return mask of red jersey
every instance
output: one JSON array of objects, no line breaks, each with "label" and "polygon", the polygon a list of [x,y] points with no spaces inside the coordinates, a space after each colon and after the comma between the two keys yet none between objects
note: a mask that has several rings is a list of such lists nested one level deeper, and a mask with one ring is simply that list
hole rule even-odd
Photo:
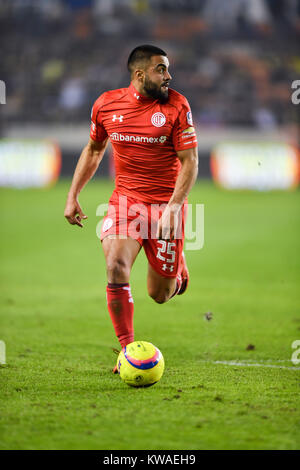
[{"label": "red jersey", "polygon": [[116,190],[125,195],[133,197],[142,202],[165,202],[169,200],[173,192],[181,164],[176,152],[197,146],[197,137],[193,125],[190,107],[186,98],[174,90],[169,88],[169,97],[167,102],[163,104],[152,98],[148,98],[138,93],[131,83],[129,87],[105,92],[96,101],[92,109],[92,117],[90,137],[96,141],[103,141],[109,136],[113,148],[116,178]]}]

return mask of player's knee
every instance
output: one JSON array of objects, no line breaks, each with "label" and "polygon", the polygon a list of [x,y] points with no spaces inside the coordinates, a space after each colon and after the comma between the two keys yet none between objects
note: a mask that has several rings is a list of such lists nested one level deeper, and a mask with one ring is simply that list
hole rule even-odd
[{"label": "player's knee", "polygon": [[107,262],[107,272],[109,279],[113,282],[117,283],[122,281],[125,279],[129,279],[130,273],[130,268],[128,264],[124,259],[118,257],[112,259]]},{"label": "player's knee", "polygon": [[156,303],[161,304],[162,304],[168,301],[170,297],[170,293],[169,290],[163,290],[149,289],[148,291],[149,295]]},{"label": "player's knee", "polygon": [[155,302],[159,304],[163,304],[163,303],[167,302],[168,298],[167,296],[160,294],[156,295],[150,295],[150,296]]}]

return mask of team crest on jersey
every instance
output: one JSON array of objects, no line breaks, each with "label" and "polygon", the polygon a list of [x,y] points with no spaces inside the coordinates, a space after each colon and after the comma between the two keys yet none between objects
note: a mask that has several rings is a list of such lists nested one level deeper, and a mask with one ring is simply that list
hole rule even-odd
[{"label": "team crest on jersey", "polygon": [[153,114],[151,118],[151,122],[153,126],[158,127],[162,127],[166,122],[166,118],[164,114],[160,112],[156,112],[158,113]]}]

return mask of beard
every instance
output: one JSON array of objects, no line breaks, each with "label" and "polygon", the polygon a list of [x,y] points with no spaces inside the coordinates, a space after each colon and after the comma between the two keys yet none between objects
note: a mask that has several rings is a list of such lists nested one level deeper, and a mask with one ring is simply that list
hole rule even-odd
[{"label": "beard", "polygon": [[144,89],[147,93],[150,96],[154,99],[158,99],[161,104],[166,103],[168,100],[168,89],[164,91],[162,89],[163,84],[160,86],[156,84],[146,77],[145,80],[144,85]]}]

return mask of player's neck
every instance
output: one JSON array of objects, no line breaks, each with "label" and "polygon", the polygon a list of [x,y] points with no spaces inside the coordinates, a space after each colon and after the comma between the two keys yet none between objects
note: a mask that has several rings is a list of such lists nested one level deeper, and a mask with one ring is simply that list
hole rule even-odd
[{"label": "player's neck", "polygon": [[146,98],[151,99],[153,100],[153,96],[152,98],[144,89],[143,85],[139,82],[136,80],[132,80],[131,83],[137,92],[141,95]]}]

